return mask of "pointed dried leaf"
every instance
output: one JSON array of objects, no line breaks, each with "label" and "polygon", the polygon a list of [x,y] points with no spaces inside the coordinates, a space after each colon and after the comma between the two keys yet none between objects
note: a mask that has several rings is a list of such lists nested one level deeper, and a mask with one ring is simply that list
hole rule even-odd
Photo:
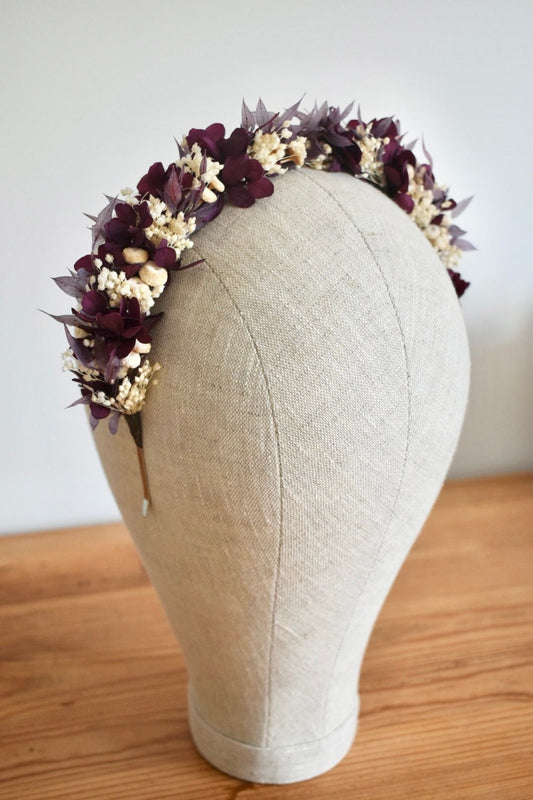
[{"label": "pointed dried leaf", "polygon": [[71,408],[78,405],[83,404],[88,404],[91,402],[90,398],[90,394],[86,396],[82,396],[75,401],[68,405],[66,408]]},{"label": "pointed dried leaf", "polygon": [[67,340],[75,356],[80,362],[86,366],[91,366],[92,359],[92,355],[90,350],[82,344],[82,341],[73,337],[67,327],[64,328]]},{"label": "pointed dried leaf", "polygon": [[52,279],[60,289],[68,295],[80,300],[85,291],[83,283],[81,286],[77,274],[73,276],[63,276],[52,278]]},{"label": "pointed dried leaf", "polygon": [[83,324],[82,320],[79,319],[76,315],[72,314],[55,315],[48,312],[43,312],[57,321],[64,325],[75,326],[79,326]]},{"label": "pointed dried leaf", "polygon": [[285,111],[282,115],[279,115],[276,121],[276,126],[281,127],[284,122],[290,121],[294,118],[298,111],[299,107],[304,95],[294,104],[287,109]]},{"label": "pointed dried leaf", "polygon": [[433,171],[433,160],[430,154],[426,148],[423,136],[422,135],[421,144],[422,148],[425,158],[426,156],[427,162]]},{"label": "pointed dried leaf", "polygon": [[266,124],[273,115],[269,112],[268,112],[262,100],[259,99],[256,110],[255,114],[257,126],[261,128],[266,125]]},{"label": "pointed dried leaf", "polygon": [[461,239],[456,239],[455,244],[460,250],[465,252],[468,251],[473,251],[477,250],[477,248],[469,242],[465,240]]},{"label": "pointed dried leaf", "polygon": [[463,212],[470,203],[473,198],[473,194],[472,196],[468,197],[457,203],[454,209],[452,210],[451,215],[454,218]]},{"label": "pointed dried leaf", "polygon": [[242,107],[241,122],[243,128],[247,129],[253,129],[255,126],[255,117],[254,113],[250,110],[243,99],[242,103]]},{"label": "pointed dried leaf", "polygon": [[344,119],[345,117],[349,115],[352,110],[354,105],[354,101],[353,101],[341,112],[340,113],[340,120]]},{"label": "pointed dried leaf", "polygon": [[107,205],[102,210],[94,221],[94,225],[92,229],[92,245],[93,251],[103,234],[103,230],[106,224],[111,220],[115,206],[118,201],[118,197],[110,198],[106,196],[109,201]]},{"label": "pointed dried leaf", "polygon": [[117,411],[116,412],[112,412],[109,418],[108,427],[111,434],[116,434],[117,432],[119,423],[122,415]]},{"label": "pointed dried leaf", "polygon": [[465,234],[467,232],[459,227],[460,226],[454,225],[450,225],[448,228],[448,232],[451,236],[452,237],[452,241]]},{"label": "pointed dried leaf", "polygon": [[177,171],[174,167],[171,171],[170,176],[164,187],[163,199],[172,214],[175,214],[178,206],[182,198],[182,192],[177,172]]}]

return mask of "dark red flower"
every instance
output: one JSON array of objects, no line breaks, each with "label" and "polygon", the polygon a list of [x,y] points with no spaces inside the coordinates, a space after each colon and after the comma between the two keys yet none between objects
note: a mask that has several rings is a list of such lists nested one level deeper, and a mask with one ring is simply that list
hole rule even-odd
[{"label": "dark red flower", "polygon": [[166,240],[162,240],[151,256],[151,260],[158,266],[170,270],[177,268],[177,257],[176,252],[173,248],[168,246]]},{"label": "dark red flower", "polygon": [[186,138],[189,149],[195,144],[198,144],[201,150],[208,156],[216,161],[220,161],[221,156],[220,152],[219,145],[224,139],[225,133],[225,126],[219,123],[214,123],[205,129],[201,129],[191,128]]},{"label": "dark red flower", "polygon": [[264,171],[259,161],[250,158],[246,155],[228,156],[221,174],[221,179],[225,186],[228,197],[234,205],[243,208],[251,206],[257,199],[272,195],[274,187],[271,181],[265,176]]},{"label": "dark red flower", "polygon": [[74,267],[75,271],[84,270],[89,274],[93,274],[95,270],[93,262],[94,257],[91,253],[80,258],[75,262]]},{"label": "dark red flower", "polygon": [[463,280],[460,274],[448,268],[448,274],[449,274],[455,289],[458,297],[462,296],[470,284],[470,282]]},{"label": "dark red flower", "polygon": [[131,246],[136,247],[143,247],[146,240],[144,230],[152,224],[152,218],[150,214],[148,205],[145,201],[135,206],[124,203],[120,203],[115,206],[115,210],[116,216],[105,225],[104,230],[107,242],[110,240],[123,248]]},{"label": "dark red flower", "polygon": [[414,168],[416,165],[416,158],[411,150],[403,148],[396,140],[392,140],[382,147],[378,158],[384,163],[384,173],[387,184],[387,194],[393,198],[397,195],[406,195],[409,185],[409,174],[407,168],[409,164]]},{"label": "dark red flower", "polygon": [[[89,328],[91,335],[95,337],[95,344],[94,348],[96,359],[101,364],[103,360],[106,364],[110,357],[115,356],[119,359],[123,359],[132,351],[136,340],[146,343],[151,343],[150,329],[161,319],[162,314],[147,317],[142,313],[137,298],[123,298],[118,308],[109,308],[107,295],[90,289],[84,296],[82,300],[82,307],[78,315],[80,319],[80,325]],[[105,344],[105,350],[98,351],[98,339]],[[73,341],[78,344],[78,340]]]},{"label": "dark red flower", "polygon": [[151,194],[155,197],[162,198],[165,184],[167,180],[169,167],[166,171],[161,162],[156,162],[150,166],[149,170],[140,180],[137,185],[137,189],[141,197]]},{"label": "dark red flower", "polygon": [[220,163],[225,163],[226,159],[231,156],[236,157],[240,155],[245,155],[251,138],[250,133],[243,128],[236,128],[228,138],[225,138],[225,129],[223,125],[219,123],[215,123],[204,129],[191,129],[186,137],[188,147],[190,148],[197,143],[204,154]]}]

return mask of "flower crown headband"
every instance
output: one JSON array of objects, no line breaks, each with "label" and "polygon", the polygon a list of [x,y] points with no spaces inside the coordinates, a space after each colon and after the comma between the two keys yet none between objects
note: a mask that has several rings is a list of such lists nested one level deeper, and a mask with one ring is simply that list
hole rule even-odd
[{"label": "flower crown headband", "polygon": [[93,222],[91,252],[76,261],[70,275],[54,278],[57,285],[77,302],[69,315],[51,315],[64,325],[69,347],[63,355],[64,369],[72,372],[82,396],[70,405],[88,404],[92,429],[106,417],[114,434],[123,415],[137,447],[144,493],[143,514],[148,512],[150,493],[143,452],[141,412],[160,365],[148,358],[152,345],[152,330],[164,314],[153,313],[157,300],[169,284],[172,273],[200,264],[201,260],[185,265],[180,262],[183,252],[193,247],[192,235],[216,217],[227,202],[244,209],[275,192],[271,177],[302,167],[350,174],[380,188],[412,218],[439,254],[460,297],[469,285],[455,270],[463,250],[476,249],[462,238],[465,232],[451,221],[469,204],[471,197],[457,203],[449,196],[447,187],[435,182],[432,159],[422,143],[426,163],[419,163],[412,151],[415,141],[403,146],[399,123],[391,117],[362,122],[359,108],[356,118],[344,123],[354,104],[342,111],[325,103],[306,114],[297,102],[283,113],[269,112],[260,99],[254,112],[243,103],[241,126],[227,136],[223,125],[217,122],[204,129],[191,129],[178,148],[180,157],[166,168],[159,162],[153,164],[134,189],[124,189],[95,217],[88,215]]}]

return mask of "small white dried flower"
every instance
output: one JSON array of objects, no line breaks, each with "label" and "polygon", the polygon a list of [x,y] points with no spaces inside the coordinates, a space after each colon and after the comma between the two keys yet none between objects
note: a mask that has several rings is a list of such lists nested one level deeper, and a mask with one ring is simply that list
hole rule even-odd
[{"label": "small white dried flower", "polygon": [[248,150],[248,154],[259,162],[267,175],[283,174],[287,169],[282,167],[281,162],[286,158],[287,145],[276,132],[264,133],[259,129],[254,135],[254,139]]},{"label": "small white dried flower", "polygon": [[163,201],[150,195],[148,199],[149,210],[153,221],[149,228],[145,229],[145,234],[157,247],[164,238],[168,246],[174,248],[179,259],[184,250],[192,248],[194,244],[189,237],[196,229],[196,221],[194,217],[185,220],[184,212],[180,211],[176,216],[172,215]]}]

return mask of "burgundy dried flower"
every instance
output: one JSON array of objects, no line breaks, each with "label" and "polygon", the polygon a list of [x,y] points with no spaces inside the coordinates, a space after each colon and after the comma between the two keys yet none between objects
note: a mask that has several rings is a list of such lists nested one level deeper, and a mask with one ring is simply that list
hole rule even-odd
[{"label": "burgundy dried flower", "polygon": [[116,216],[107,223],[104,228],[106,239],[118,245],[122,248],[129,247],[143,247],[146,240],[144,230],[149,227],[153,221],[149,211],[148,203],[144,202],[134,206],[125,203],[120,203],[116,205],[115,210]]},{"label": "burgundy dried flower", "polygon": [[245,155],[251,138],[249,133],[243,128],[235,128],[229,137],[225,139],[225,129],[223,125],[219,123],[215,123],[206,129],[191,129],[186,138],[189,150],[194,144],[198,144],[202,151],[209,157],[220,163],[224,163],[229,156],[234,157]]},{"label": "burgundy dried flower", "polygon": [[228,156],[221,174],[221,178],[225,186],[229,198],[234,205],[243,208],[251,206],[258,199],[272,195],[274,188],[273,184],[265,175],[260,162],[245,155],[240,156]]},{"label": "burgundy dried flower", "polygon": [[461,275],[457,272],[456,272],[448,268],[448,274],[449,274],[455,288],[458,297],[462,296],[470,284],[470,283],[462,279]]}]

